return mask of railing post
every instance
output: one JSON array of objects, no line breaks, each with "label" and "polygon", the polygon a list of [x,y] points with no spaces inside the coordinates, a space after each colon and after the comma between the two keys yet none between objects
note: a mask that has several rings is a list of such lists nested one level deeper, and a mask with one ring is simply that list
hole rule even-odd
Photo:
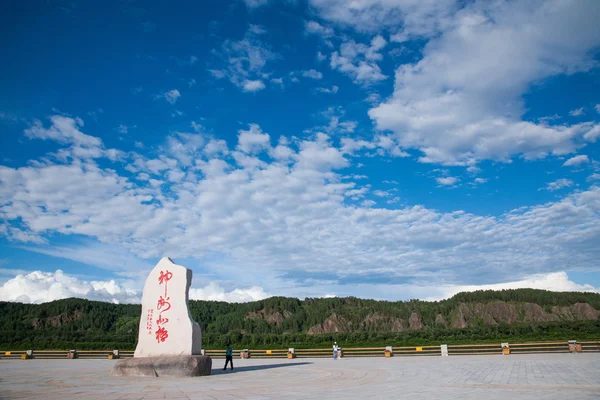
[{"label": "railing post", "polygon": [[447,344],[443,344],[441,345],[440,346],[441,352],[441,356],[448,356],[448,346]]},{"label": "railing post", "polygon": [[386,358],[389,358],[393,356],[393,347],[391,346],[386,346],[384,353]]},{"label": "railing post", "polygon": [[581,344],[577,344],[577,341],[575,340],[569,340],[568,343],[570,352],[573,353],[582,352],[582,348]]}]

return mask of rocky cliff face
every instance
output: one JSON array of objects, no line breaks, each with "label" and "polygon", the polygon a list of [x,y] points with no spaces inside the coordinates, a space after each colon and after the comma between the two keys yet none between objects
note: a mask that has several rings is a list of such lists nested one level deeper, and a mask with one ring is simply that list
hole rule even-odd
[{"label": "rocky cliff face", "polygon": [[42,329],[46,327],[59,327],[66,323],[83,318],[83,312],[77,311],[73,313],[64,313],[59,315],[53,316],[46,318],[37,318],[32,321],[32,327],[35,329]]},{"label": "rocky cliff face", "polygon": [[255,312],[250,312],[246,315],[245,319],[262,319],[266,320],[269,324],[274,325],[280,325],[284,320],[292,315],[289,311],[286,310],[282,313],[278,311],[272,310],[262,310]]},{"label": "rocky cliff face", "polygon": [[484,305],[480,303],[472,304],[460,304],[451,314],[451,322],[450,326],[453,328],[465,328],[473,324],[482,323],[488,325],[494,325],[500,323],[504,323],[511,324],[520,322],[527,323],[534,323],[560,321],[595,320],[599,318],[600,312],[586,303],[578,303],[568,307],[553,307],[551,312],[546,312],[540,305],[533,303],[512,304],[504,302],[493,302]]},{"label": "rocky cliff face", "polygon": [[[566,307],[553,307],[549,313],[539,305],[534,303],[511,304],[506,302],[497,301],[486,304],[480,303],[460,304],[450,312],[448,318],[441,314],[437,314],[433,323],[434,326],[449,328],[465,328],[476,325],[496,325],[502,323],[510,324],[521,323],[538,323],[560,321],[595,320],[600,318],[600,311],[596,310],[587,303],[579,303]],[[322,323],[309,327],[307,334],[342,333],[348,333],[361,330],[401,332],[408,330],[421,330],[430,326],[423,323],[421,315],[417,312],[413,312],[406,320],[381,313],[373,313],[368,315],[356,329],[343,317],[334,313]]]},{"label": "rocky cliff face", "polygon": [[334,313],[321,324],[314,325],[308,329],[307,334],[339,333],[345,333],[352,332],[352,324],[350,323],[344,318]]}]

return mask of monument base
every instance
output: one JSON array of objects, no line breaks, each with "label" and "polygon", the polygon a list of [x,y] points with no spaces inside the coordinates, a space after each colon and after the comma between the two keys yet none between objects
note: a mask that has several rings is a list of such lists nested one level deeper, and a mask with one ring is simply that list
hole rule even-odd
[{"label": "monument base", "polygon": [[163,356],[145,357],[122,359],[116,362],[111,372],[111,376],[137,376],[160,377],[185,377],[206,376],[211,374],[212,364],[212,360],[209,356],[195,355],[189,356]]}]

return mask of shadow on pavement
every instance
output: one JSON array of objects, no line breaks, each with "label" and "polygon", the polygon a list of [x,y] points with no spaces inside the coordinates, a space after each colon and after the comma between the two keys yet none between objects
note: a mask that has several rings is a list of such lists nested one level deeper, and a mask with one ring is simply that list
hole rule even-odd
[{"label": "shadow on pavement", "polygon": [[255,371],[262,370],[278,368],[287,367],[306,365],[313,364],[310,362],[299,362],[295,363],[270,364],[262,365],[234,366],[234,369],[232,370],[228,367],[226,371],[221,368],[216,368],[214,365],[210,375],[230,374],[234,373]]}]

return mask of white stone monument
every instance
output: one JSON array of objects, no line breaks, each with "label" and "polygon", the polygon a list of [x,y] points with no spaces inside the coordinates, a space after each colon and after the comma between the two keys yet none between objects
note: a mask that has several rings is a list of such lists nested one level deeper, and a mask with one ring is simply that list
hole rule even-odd
[{"label": "white stone monument", "polygon": [[182,266],[175,264],[169,257],[163,257],[150,273],[145,283],[142,300],[142,309],[139,327],[138,341],[133,359],[119,360],[113,369],[112,374],[122,376],[192,376],[209,375],[212,367],[211,357],[202,356],[201,331],[200,326],[193,320],[190,314],[188,304],[189,289],[192,281],[192,271]]},{"label": "white stone monument", "polygon": [[140,321],[138,341],[134,357],[143,357],[167,355],[200,355],[202,346],[201,341],[201,328],[191,317],[188,306],[188,297],[192,279],[192,271],[182,266],[174,264],[171,259],[164,257],[149,274],[144,287],[142,301],[142,312]]}]

